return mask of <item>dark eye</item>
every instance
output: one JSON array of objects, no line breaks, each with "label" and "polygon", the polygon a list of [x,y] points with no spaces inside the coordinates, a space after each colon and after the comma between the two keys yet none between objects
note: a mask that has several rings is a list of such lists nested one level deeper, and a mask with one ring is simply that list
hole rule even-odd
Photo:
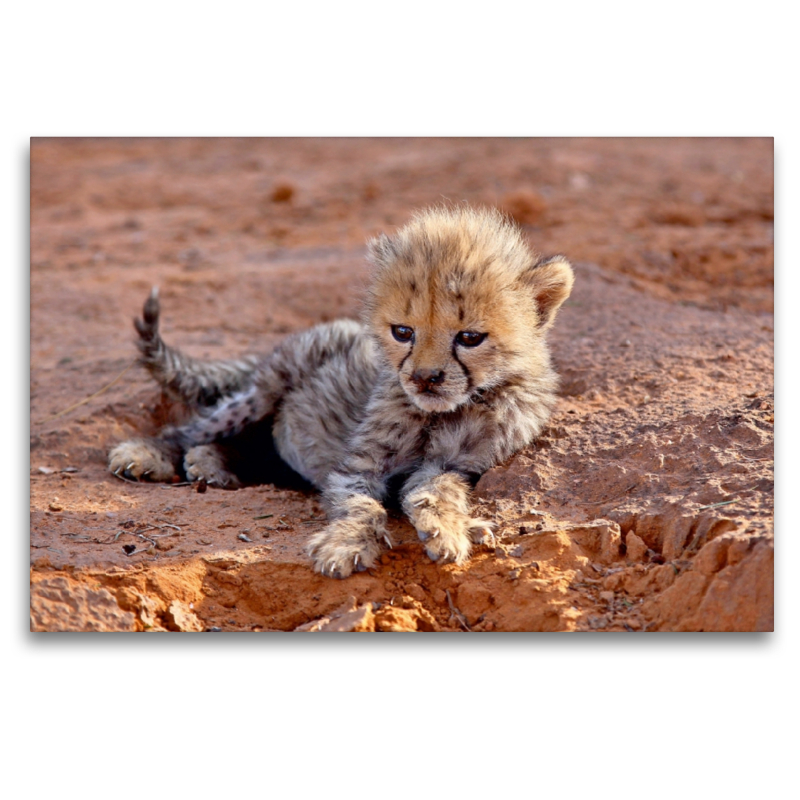
[{"label": "dark eye", "polygon": [[414,333],[413,329],[407,326],[397,325],[392,325],[391,330],[394,337],[397,341],[405,343],[413,340]]},{"label": "dark eye", "polygon": [[468,347],[475,347],[482,343],[488,334],[469,331],[462,331],[457,334],[455,338],[455,343]]}]

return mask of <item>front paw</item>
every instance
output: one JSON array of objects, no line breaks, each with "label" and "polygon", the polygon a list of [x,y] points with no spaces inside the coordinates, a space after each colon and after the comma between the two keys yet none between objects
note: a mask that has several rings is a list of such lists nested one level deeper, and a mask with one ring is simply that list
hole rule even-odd
[{"label": "front paw", "polygon": [[238,478],[231,472],[227,470],[223,456],[219,449],[213,445],[199,445],[188,450],[184,458],[184,470],[188,479],[193,482],[203,480],[206,484],[228,489],[238,489],[242,485]]},{"label": "front paw", "polygon": [[432,561],[441,561],[445,563],[451,562],[459,565],[465,563],[469,558],[471,550],[471,540],[460,531],[452,530],[445,530],[444,532],[440,529],[434,532],[435,536],[425,539],[423,533],[418,531],[421,540],[426,542],[425,552]]},{"label": "front paw", "polygon": [[425,543],[426,554],[434,561],[451,562],[461,564],[468,560],[473,543],[480,544],[494,543],[494,524],[487,520],[471,517],[460,508],[437,497],[432,491],[419,490],[408,496],[405,505],[420,540]]},{"label": "front paw", "polygon": [[170,482],[177,476],[172,462],[159,449],[153,442],[143,439],[135,439],[119,444],[110,451],[108,465],[111,472],[116,475],[131,480],[144,480]]},{"label": "front paw", "polygon": [[[373,529],[366,527],[357,520],[344,518],[332,522],[322,531],[311,537],[307,550],[313,561],[314,570],[323,575],[340,579],[346,578],[355,572],[362,572],[374,566],[382,550],[382,545]],[[382,533],[383,541],[391,548],[391,543],[386,534]]]},{"label": "front paw", "polygon": [[426,544],[425,551],[429,558],[434,561],[451,562],[461,565],[470,558],[472,544],[495,545],[493,524],[485,520],[466,517],[455,517],[446,522],[441,519],[426,519],[424,529],[417,528],[418,537]]}]

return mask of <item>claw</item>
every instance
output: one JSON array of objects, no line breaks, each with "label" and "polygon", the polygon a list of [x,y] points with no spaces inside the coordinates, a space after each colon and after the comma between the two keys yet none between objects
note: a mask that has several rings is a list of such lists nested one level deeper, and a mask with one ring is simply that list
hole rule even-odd
[{"label": "claw", "polygon": [[384,535],[383,538],[390,550],[391,548],[392,550],[392,544],[388,536],[389,535]]},{"label": "claw", "polygon": [[439,529],[435,529],[431,534],[431,538],[436,538],[439,534],[440,533]]},{"label": "claw", "polygon": [[429,504],[429,499],[427,498],[421,498],[421,499],[417,501],[412,504],[414,508]]},{"label": "claw", "polygon": [[358,568],[359,556],[357,553],[354,557],[354,568],[356,569]]},{"label": "claw", "polygon": [[131,467],[135,465],[135,462],[130,462],[125,468],[125,472],[129,471]]}]

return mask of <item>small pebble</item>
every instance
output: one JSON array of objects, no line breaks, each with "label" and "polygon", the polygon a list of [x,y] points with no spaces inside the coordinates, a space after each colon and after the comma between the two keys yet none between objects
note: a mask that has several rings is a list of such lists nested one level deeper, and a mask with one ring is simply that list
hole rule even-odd
[{"label": "small pebble", "polygon": [[276,203],[282,203],[291,201],[291,200],[294,195],[295,191],[293,186],[287,183],[278,183],[273,189],[270,199]]}]

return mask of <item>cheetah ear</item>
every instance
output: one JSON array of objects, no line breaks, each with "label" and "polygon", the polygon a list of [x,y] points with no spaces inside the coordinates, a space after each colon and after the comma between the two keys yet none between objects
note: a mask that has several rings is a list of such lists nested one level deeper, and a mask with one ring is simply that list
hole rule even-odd
[{"label": "cheetah ear", "polygon": [[537,307],[539,318],[538,326],[542,329],[548,328],[554,321],[556,313],[565,300],[569,297],[574,281],[574,274],[570,263],[562,256],[556,256],[536,263],[522,274],[521,280],[528,289],[533,291]]},{"label": "cheetah ear", "polygon": [[372,266],[378,269],[387,267],[392,263],[396,255],[394,244],[390,237],[385,234],[380,234],[367,242],[367,259]]}]

